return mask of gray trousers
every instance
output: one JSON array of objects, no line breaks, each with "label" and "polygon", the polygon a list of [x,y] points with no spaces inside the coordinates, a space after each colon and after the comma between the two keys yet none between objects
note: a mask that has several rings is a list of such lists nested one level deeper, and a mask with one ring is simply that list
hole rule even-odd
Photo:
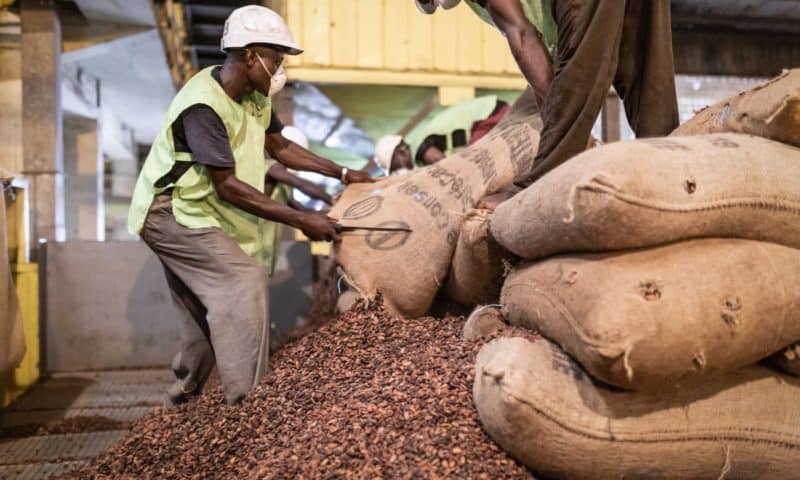
[{"label": "gray trousers", "polygon": [[257,384],[266,371],[269,351],[268,280],[266,269],[247,255],[229,235],[217,228],[190,229],[177,224],[172,211],[171,196],[162,194],[154,199],[140,236],[162,262],[172,295],[182,313],[180,317],[181,346],[173,361],[172,367],[177,379],[167,392],[172,402],[178,402],[199,391],[209,376],[215,360],[227,402],[235,403]]}]

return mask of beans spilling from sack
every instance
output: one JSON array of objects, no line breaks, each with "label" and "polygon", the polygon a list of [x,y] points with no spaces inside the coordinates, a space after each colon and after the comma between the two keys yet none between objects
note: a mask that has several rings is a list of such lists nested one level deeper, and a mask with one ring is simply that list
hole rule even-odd
[{"label": "beans spilling from sack", "polygon": [[130,436],[73,477],[140,478],[445,478],[533,478],[527,470],[508,456],[483,432],[471,396],[475,356],[479,345],[461,340],[462,318],[408,320],[390,317],[374,305],[359,304],[340,318],[288,345],[271,359],[272,373],[238,406],[226,406],[218,386],[194,401],[171,410],[159,410],[136,423]]},{"label": "beans spilling from sack", "polygon": [[[484,427],[497,442],[537,473],[558,478],[790,478],[800,469],[800,361],[800,70],[792,70],[774,80],[703,111],[670,137],[618,142],[584,152],[554,170],[494,210],[487,234],[502,248],[523,259],[503,280],[499,301],[504,320],[540,333],[548,340],[498,339],[485,345],[477,359],[474,397]],[[468,270],[454,264],[450,273]]]}]

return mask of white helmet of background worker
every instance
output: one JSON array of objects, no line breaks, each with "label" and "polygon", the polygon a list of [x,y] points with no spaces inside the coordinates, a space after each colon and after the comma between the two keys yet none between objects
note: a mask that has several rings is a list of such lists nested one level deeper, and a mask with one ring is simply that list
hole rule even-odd
[{"label": "white helmet of background worker", "polygon": [[387,175],[389,175],[391,171],[391,163],[395,148],[402,142],[403,137],[399,135],[385,135],[376,142],[374,155],[376,163],[382,168]]},{"label": "white helmet of background worker", "polygon": [[461,0],[415,0],[418,9],[422,12],[426,14],[433,14],[439,6],[445,9],[449,9],[453,8],[459,4]]},{"label": "white helmet of background worker", "polygon": [[256,5],[248,5],[236,9],[230,14],[225,23],[223,35],[221,41],[221,49],[224,51],[230,48],[243,48],[252,44],[270,44],[286,48],[289,55],[297,55],[302,53],[303,49],[296,44],[287,24],[282,17],[275,12],[265,7]]},{"label": "white helmet of background worker", "polygon": [[386,175],[408,173],[413,167],[413,162],[408,145],[401,135],[391,134],[381,137],[376,143],[374,157],[376,162],[384,171]]}]

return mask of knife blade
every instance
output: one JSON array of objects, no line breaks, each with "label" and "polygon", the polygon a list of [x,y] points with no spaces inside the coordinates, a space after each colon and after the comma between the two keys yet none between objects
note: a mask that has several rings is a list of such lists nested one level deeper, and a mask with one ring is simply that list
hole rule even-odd
[{"label": "knife blade", "polygon": [[369,231],[404,232],[412,232],[412,229],[410,227],[400,226],[366,226],[344,225],[336,223],[334,227],[337,233],[348,232],[363,230]]}]

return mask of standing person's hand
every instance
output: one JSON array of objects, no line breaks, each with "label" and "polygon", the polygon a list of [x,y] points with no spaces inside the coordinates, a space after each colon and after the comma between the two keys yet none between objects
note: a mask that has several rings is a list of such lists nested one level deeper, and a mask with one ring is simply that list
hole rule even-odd
[{"label": "standing person's hand", "polygon": [[303,219],[301,229],[306,236],[313,241],[338,241],[339,237],[336,231],[333,221],[324,214],[309,211]]},{"label": "standing person's hand", "polygon": [[373,183],[375,180],[366,172],[362,171],[348,170],[345,176],[344,184],[357,183]]}]

